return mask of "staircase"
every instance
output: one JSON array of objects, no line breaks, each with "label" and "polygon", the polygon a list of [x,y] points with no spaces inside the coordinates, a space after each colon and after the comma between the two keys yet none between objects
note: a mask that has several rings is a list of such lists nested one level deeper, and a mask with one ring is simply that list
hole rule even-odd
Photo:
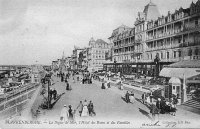
[{"label": "staircase", "polygon": [[200,102],[196,100],[192,99],[191,99],[187,101],[182,104],[183,105],[189,107],[196,108],[194,109],[199,109],[200,111]]}]

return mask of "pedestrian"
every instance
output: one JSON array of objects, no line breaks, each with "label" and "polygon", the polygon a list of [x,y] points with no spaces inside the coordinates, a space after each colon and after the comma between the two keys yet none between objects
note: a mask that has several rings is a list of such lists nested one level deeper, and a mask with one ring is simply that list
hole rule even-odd
[{"label": "pedestrian", "polygon": [[150,102],[150,95],[147,95],[146,100],[146,101],[149,106]]},{"label": "pedestrian", "polygon": [[173,101],[172,101],[174,106],[176,107],[177,106],[178,100],[176,96],[174,98],[173,96]]},{"label": "pedestrian", "polygon": [[77,81],[79,81],[79,75],[77,75]]},{"label": "pedestrian", "polygon": [[65,104],[63,108],[61,111],[60,116],[60,120],[64,122],[67,121],[67,116],[68,112],[67,107]]},{"label": "pedestrian", "polygon": [[88,109],[87,105],[88,107],[87,100],[85,100],[83,104],[83,110],[81,116],[83,117],[88,116]]},{"label": "pedestrian", "polygon": [[83,104],[81,100],[79,104],[77,107],[77,108],[79,112],[79,113],[80,118],[83,110]]},{"label": "pedestrian", "polygon": [[151,90],[150,95],[150,102],[152,103],[153,96],[153,92]]},{"label": "pedestrian", "polygon": [[130,95],[128,91],[127,91],[125,95],[125,99],[128,104],[130,102],[129,97]]},{"label": "pedestrian", "polygon": [[65,81],[64,80],[63,74],[61,74],[61,82]]},{"label": "pedestrian", "polygon": [[176,112],[177,110],[174,104],[172,103],[171,102],[170,109],[170,114],[174,116],[176,115]]},{"label": "pedestrian", "polygon": [[142,103],[145,104],[146,104],[146,95],[145,91],[142,95]]},{"label": "pedestrian", "polygon": [[49,91],[49,95],[50,99],[49,97],[50,101],[50,103],[53,97],[53,90],[51,88]]},{"label": "pedestrian", "polygon": [[161,111],[161,107],[162,109],[161,104],[161,99],[159,97],[156,103],[156,107],[157,107],[160,114]]},{"label": "pedestrian", "polygon": [[65,80],[66,83],[68,81],[66,77]]},{"label": "pedestrian", "polygon": [[97,115],[96,114],[94,110],[94,106],[91,100],[90,103],[88,105],[89,116]]},{"label": "pedestrian", "polygon": [[53,91],[53,97],[55,101],[57,97],[57,90],[56,92],[55,87]]},{"label": "pedestrian", "polygon": [[103,81],[102,84],[101,89],[105,89],[105,83]]},{"label": "pedestrian", "polygon": [[74,119],[73,114],[74,114],[72,108],[72,106],[71,105],[67,106],[69,107],[68,112],[68,116],[67,114],[68,118],[68,121],[74,121],[73,117]]},{"label": "pedestrian", "polygon": [[150,112],[152,115],[152,121],[155,121],[155,116],[157,113],[158,117],[159,120],[159,111],[156,105],[152,103],[149,105],[151,105]]},{"label": "pedestrian", "polygon": [[133,91],[132,91],[129,97],[130,102],[133,103],[135,102],[135,99]]},{"label": "pedestrian", "polygon": [[67,90],[71,89],[69,88],[69,84],[70,83],[66,82],[66,90]]}]

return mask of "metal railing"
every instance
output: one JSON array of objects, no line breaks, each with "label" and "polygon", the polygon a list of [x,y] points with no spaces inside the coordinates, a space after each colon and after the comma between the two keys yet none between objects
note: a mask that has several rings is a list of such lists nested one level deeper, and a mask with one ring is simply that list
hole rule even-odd
[{"label": "metal railing", "polygon": [[39,86],[39,84],[34,84],[36,83],[32,84],[25,85],[22,87],[18,88],[13,91],[8,92],[3,95],[1,96],[3,96],[0,100],[0,104],[9,100],[17,96],[24,94],[24,93],[29,91]]}]

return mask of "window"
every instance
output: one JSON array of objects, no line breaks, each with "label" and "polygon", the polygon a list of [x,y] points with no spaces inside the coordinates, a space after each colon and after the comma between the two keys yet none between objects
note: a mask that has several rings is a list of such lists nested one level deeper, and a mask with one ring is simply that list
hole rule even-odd
[{"label": "window", "polygon": [[198,19],[196,19],[195,22],[195,26],[199,25],[198,24]]},{"label": "window", "polygon": [[195,50],[195,55],[198,55],[199,53],[199,49],[197,47]]},{"label": "window", "polygon": [[188,52],[188,56],[192,56],[192,49],[189,49]]},{"label": "window", "polygon": [[175,86],[173,86],[173,90],[175,90]]},{"label": "window", "polygon": [[169,59],[169,52],[167,52],[167,59]]},{"label": "window", "polygon": [[174,51],[174,58],[176,58],[176,51]]},{"label": "window", "polygon": [[177,52],[179,53],[179,57],[181,57],[181,51]]},{"label": "window", "polygon": [[161,59],[163,59],[163,53],[161,51]]}]

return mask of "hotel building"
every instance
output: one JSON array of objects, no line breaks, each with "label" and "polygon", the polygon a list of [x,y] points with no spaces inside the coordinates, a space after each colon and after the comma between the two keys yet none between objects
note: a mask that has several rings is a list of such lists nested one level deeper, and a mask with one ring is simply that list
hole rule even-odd
[{"label": "hotel building", "polygon": [[89,42],[88,53],[87,57],[88,59],[88,71],[95,71],[102,70],[103,68],[103,64],[106,62],[105,57],[105,53],[108,52],[111,47],[111,44],[110,44],[106,42],[101,39],[97,39],[96,42],[92,37]]},{"label": "hotel building", "polygon": [[[190,7],[185,9],[181,8],[173,13],[168,12],[167,16],[161,16],[157,7],[154,3],[151,2],[145,6],[143,12],[138,12],[138,16],[134,24],[135,28],[132,29],[126,26],[121,26],[114,30],[112,34],[109,38],[114,44],[114,52],[113,58],[116,64],[113,63],[105,64],[105,69],[113,71],[121,72],[125,74],[134,73],[138,73],[145,74],[149,76],[155,76],[164,66],[183,60],[194,60],[200,58],[200,0],[195,3],[191,3]],[[159,60],[158,70],[156,70],[155,61],[156,55]],[[114,67],[118,67],[119,65],[119,69]],[[129,73],[125,72],[129,70]]]}]

